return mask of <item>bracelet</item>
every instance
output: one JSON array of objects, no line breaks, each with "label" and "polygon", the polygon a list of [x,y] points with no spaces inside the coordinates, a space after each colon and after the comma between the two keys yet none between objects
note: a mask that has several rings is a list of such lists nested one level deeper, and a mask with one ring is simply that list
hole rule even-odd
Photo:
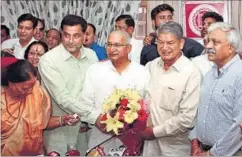
[{"label": "bracelet", "polygon": [[63,124],[62,120],[62,116],[59,116],[59,124],[61,127],[66,125],[64,124]]}]

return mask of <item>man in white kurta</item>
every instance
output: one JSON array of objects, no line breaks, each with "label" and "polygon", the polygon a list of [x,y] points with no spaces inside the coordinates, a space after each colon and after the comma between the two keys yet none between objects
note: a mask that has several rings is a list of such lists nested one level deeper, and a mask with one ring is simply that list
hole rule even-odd
[{"label": "man in white kurta", "polygon": [[[107,54],[110,60],[102,62],[97,63],[93,65],[88,69],[84,83],[83,89],[81,94],[79,100],[82,104],[92,106],[95,108],[91,114],[87,116],[82,117],[81,121],[85,121],[91,124],[96,123],[92,120],[99,118],[98,117],[101,113],[102,102],[103,103],[105,99],[109,97],[115,88],[122,89],[129,89],[131,88],[137,90],[143,97],[145,94],[145,88],[148,82],[149,78],[149,74],[147,70],[142,66],[135,62],[131,62],[128,58],[128,54],[131,48],[130,42],[130,38],[127,33],[119,30],[111,33],[108,38],[107,47]],[[91,133],[88,145],[90,149],[91,148],[102,142],[112,136],[111,135],[102,133],[96,126],[91,129]],[[112,146],[115,148],[115,145]]]},{"label": "man in white kurta", "polygon": [[199,71],[192,63],[189,59],[182,55],[181,49],[182,49],[184,42],[182,31],[182,27],[178,23],[172,22],[168,22],[160,27],[158,30],[157,47],[160,57],[151,62],[146,65],[148,70],[150,71],[151,77],[148,87],[148,92],[151,98],[151,102],[149,106],[151,120],[145,130],[141,132],[141,136],[146,139],[144,149],[143,155],[148,156],[185,156],[190,154],[190,142],[188,138],[189,129],[193,128],[197,112],[197,107],[199,100],[201,75]]}]

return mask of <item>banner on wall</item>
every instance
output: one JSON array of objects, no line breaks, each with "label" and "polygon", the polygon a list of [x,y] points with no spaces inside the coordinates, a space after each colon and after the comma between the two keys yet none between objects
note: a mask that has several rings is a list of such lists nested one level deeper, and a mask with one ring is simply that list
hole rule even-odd
[{"label": "banner on wall", "polygon": [[226,5],[228,5],[227,1],[185,1],[183,7],[184,5],[184,14],[185,12],[184,21],[185,31],[184,33],[186,37],[193,38],[200,38],[200,33],[202,25],[202,17],[204,13],[210,11],[215,12],[223,16],[225,22],[228,22],[228,9],[227,11],[228,6]]}]

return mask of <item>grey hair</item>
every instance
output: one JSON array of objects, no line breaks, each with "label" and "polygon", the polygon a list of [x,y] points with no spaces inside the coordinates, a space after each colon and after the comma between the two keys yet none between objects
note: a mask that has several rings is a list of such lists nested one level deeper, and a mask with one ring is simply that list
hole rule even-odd
[{"label": "grey hair", "polygon": [[170,33],[174,34],[177,38],[179,40],[183,38],[183,30],[182,26],[178,23],[173,21],[168,21],[170,22],[162,23],[160,24],[157,30],[157,35],[161,34],[162,33]]},{"label": "grey hair", "polygon": [[124,37],[125,37],[126,41],[126,44],[131,44],[131,38],[129,34],[125,31],[121,30],[115,30],[111,32],[110,35],[114,33],[114,34],[118,34]]},{"label": "grey hair", "polygon": [[242,44],[240,32],[234,27],[230,24],[223,22],[216,22],[212,24],[211,24],[208,29],[208,33],[210,34],[212,32],[217,29],[219,29],[226,33],[227,35],[227,39],[229,43],[235,47],[237,53],[241,53],[242,49]]}]

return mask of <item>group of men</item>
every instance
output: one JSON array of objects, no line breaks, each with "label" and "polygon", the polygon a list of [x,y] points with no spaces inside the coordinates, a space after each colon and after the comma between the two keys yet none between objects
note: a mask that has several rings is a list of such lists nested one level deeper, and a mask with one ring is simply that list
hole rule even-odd
[{"label": "group of men", "polygon": [[[64,156],[68,144],[75,146],[80,150],[82,156],[91,148],[111,136],[102,129],[100,119],[102,102],[108,97],[115,88],[134,88],[145,98],[150,100],[148,105],[149,115],[146,128],[136,133],[145,140],[143,155],[172,156],[188,155],[199,156],[230,156],[239,154],[242,146],[240,127],[242,120],[242,72],[241,68],[242,64],[238,54],[241,53],[241,38],[238,31],[231,25],[213,18],[212,22],[207,22],[211,17],[203,18],[204,32],[208,39],[204,49],[202,45],[191,39],[184,38],[183,29],[180,24],[172,21],[174,9],[166,3],[154,8],[151,13],[152,23],[156,29],[156,33],[153,33],[145,39],[145,45],[142,50],[132,38],[132,34],[134,30],[134,23],[130,15],[120,15],[115,22],[115,29],[107,37],[106,51],[88,40],[85,36],[91,35],[90,39],[95,40],[95,27],[78,15],[66,15],[61,22],[61,43],[41,57],[38,69],[44,86],[48,91],[51,97],[53,115],[78,114],[82,119],[76,126],[66,126],[51,130],[46,130],[44,134],[44,143],[47,153],[55,151]],[[18,20],[18,42],[23,47],[33,40],[34,28],[38,25],[26,20]],[[188,59],[201,55],[207,54],[208,60],[213,62],[211,68],[203,75],[197,66]],[[88,127],[90,130],[80,131],[81,127]],[[15,47],[14,54],[22,52]],[[93,50],[85,47],[95,48]],[[97,60],[107,60],[102,62]]]}]

